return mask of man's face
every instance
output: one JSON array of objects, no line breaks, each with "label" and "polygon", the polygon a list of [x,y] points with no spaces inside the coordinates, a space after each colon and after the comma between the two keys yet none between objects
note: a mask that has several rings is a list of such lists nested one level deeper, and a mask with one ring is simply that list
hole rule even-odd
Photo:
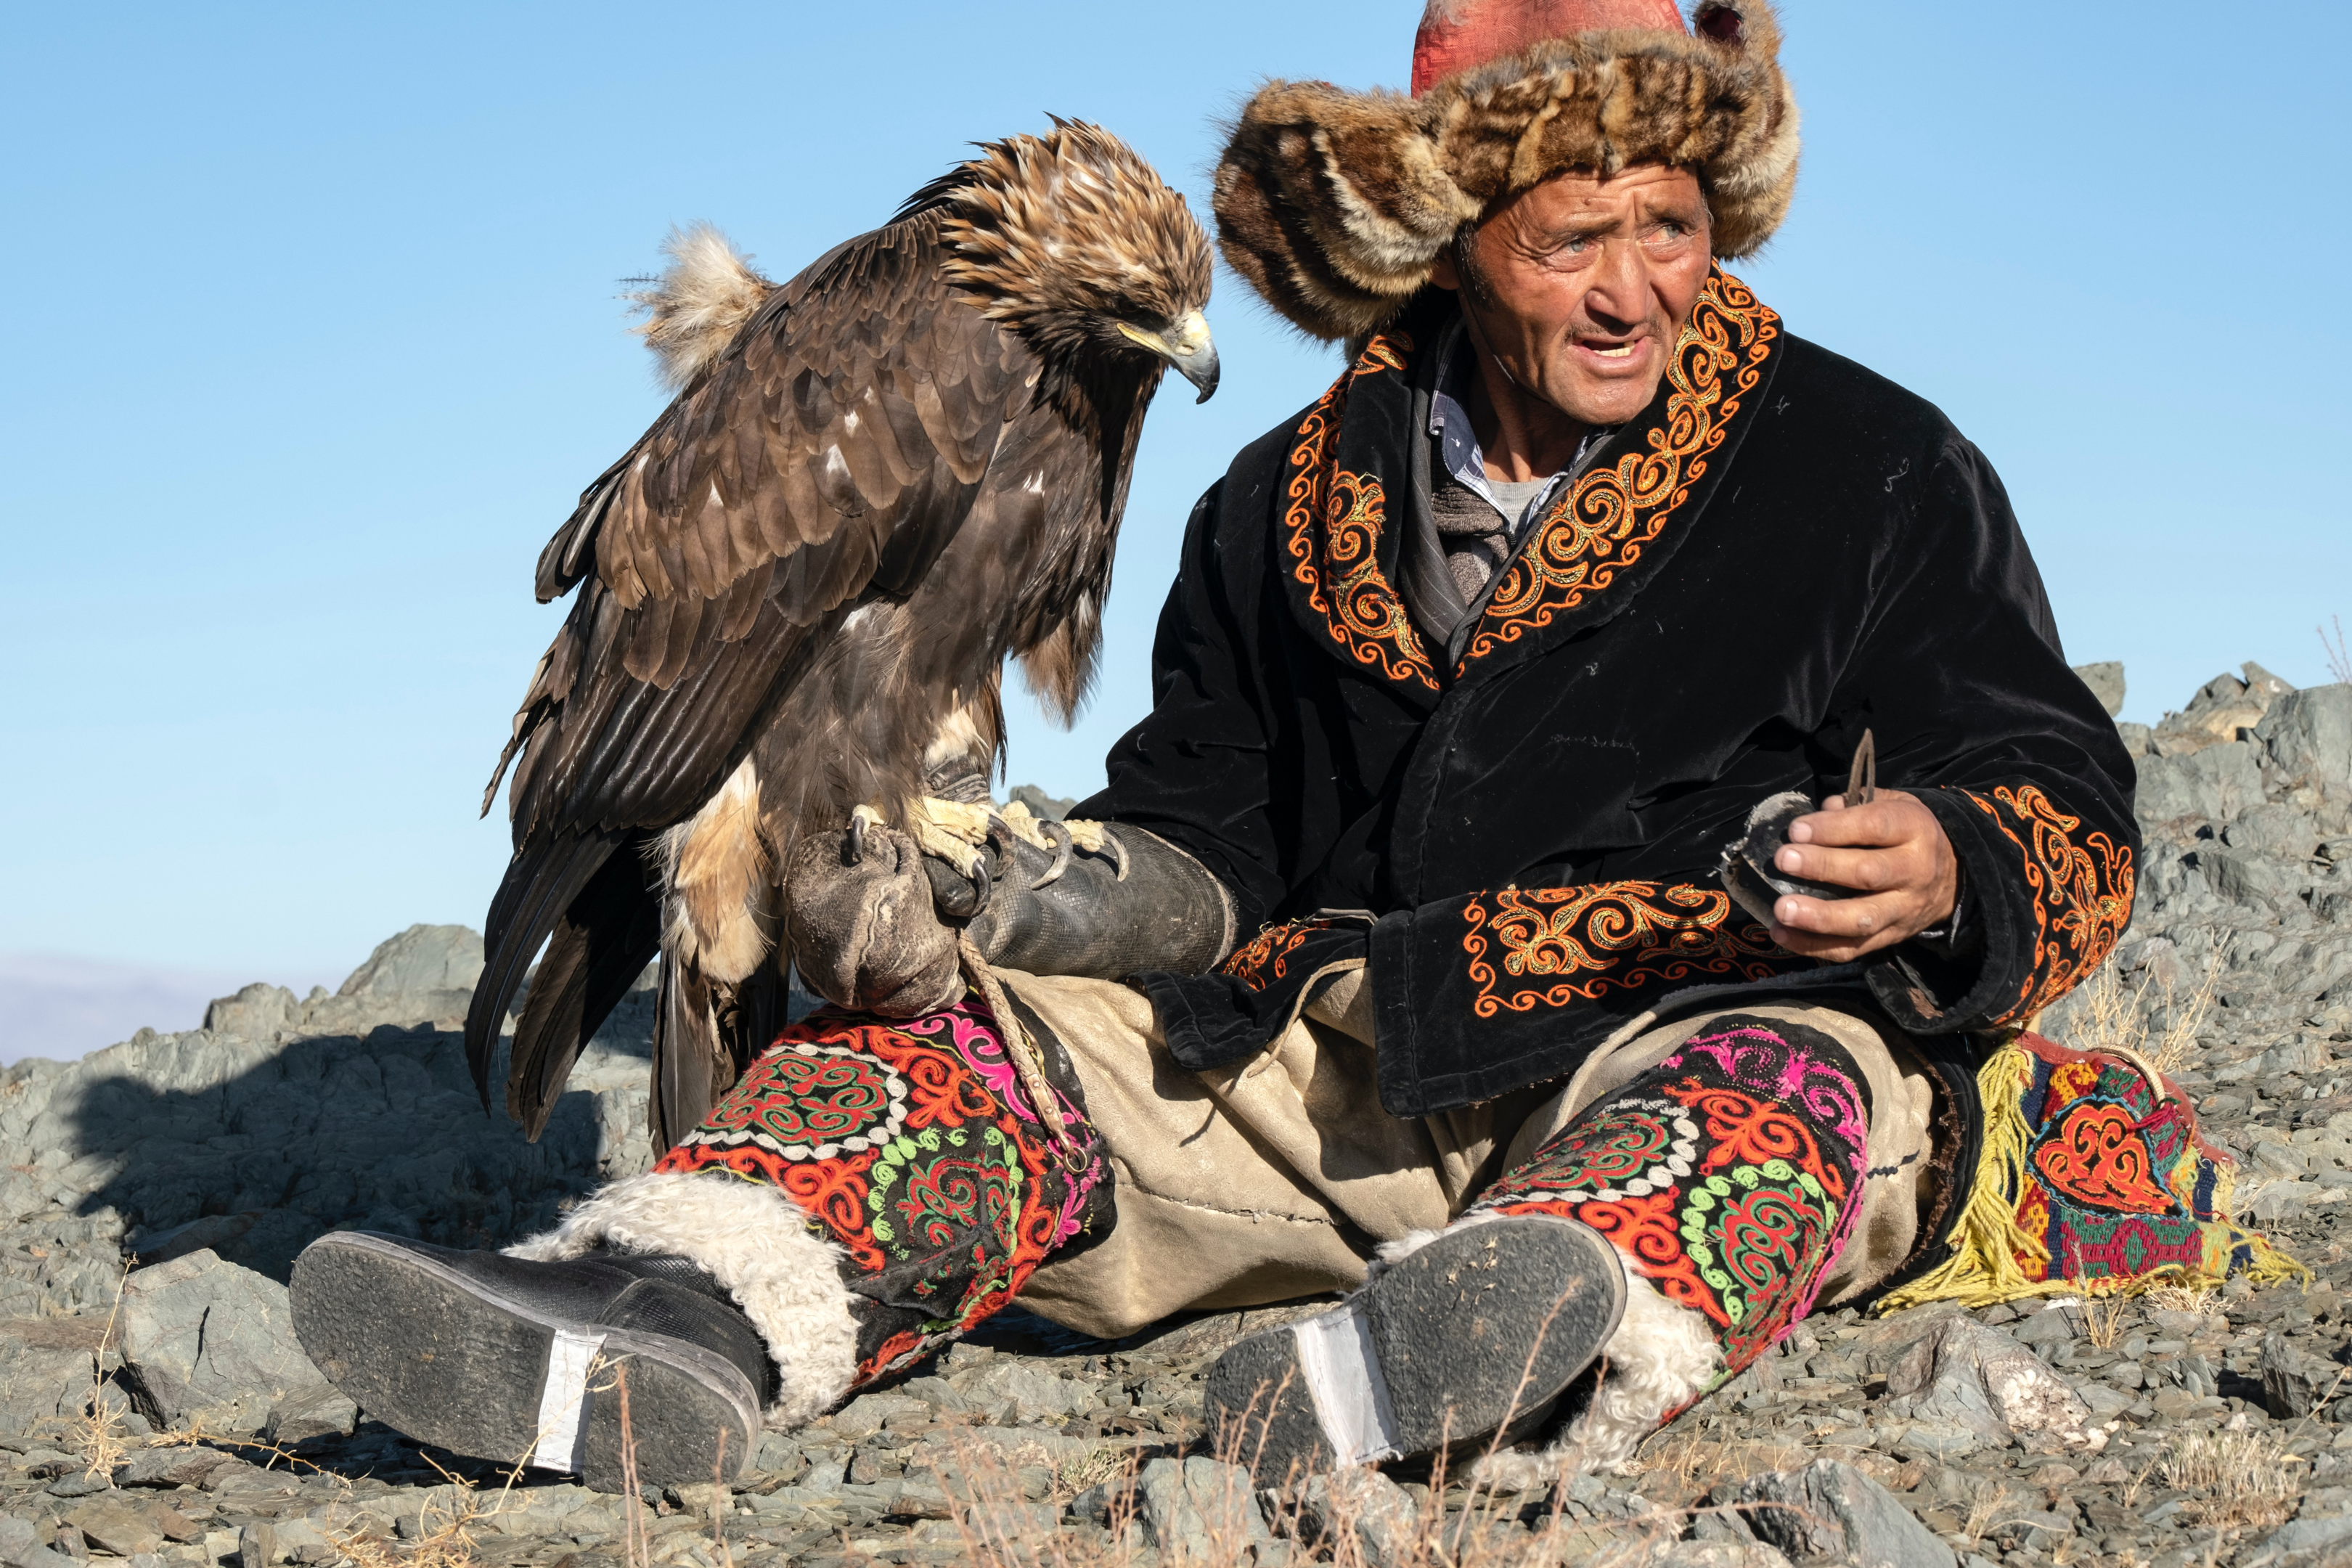
[{"label": "man's face", "polygon": [[1622,424],[1648,405],[1709,270],[1708,217],[1700,185],[1688,170],[1639,164],[1605,180],[1572,172],[1554,176],[1508,200],[1482,220],[1459,268],[1451,256],[1439,260],[1433,281],[1462,291],[1474,332],[1514,384],[1573,418],[1594,426]]}]

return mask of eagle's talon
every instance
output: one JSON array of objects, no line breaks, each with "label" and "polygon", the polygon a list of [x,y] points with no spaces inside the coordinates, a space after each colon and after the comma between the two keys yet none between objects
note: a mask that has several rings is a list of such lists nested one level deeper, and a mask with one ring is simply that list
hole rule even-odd
[{"label": "eagle's talon", "polygon": [[1030,886],[1031,890],[1040,890],[1053,884],[1060,879],[1071,863],[1076,841],[1068,828],[1057,819],[1045,818],[1038,822],[1039,832],[1052,842],[1054,854],[1049,865]]},{"label": "eagle's talon", "polygon": [[1129,863],[1127,852],[1116,835],[1106,832],[1103,837],[1106,847],[1117,868],[1117,881],[1123,882],[1127,879],[1129,870]]},{"label": "eagle's talon", "polygon": [[866,819],[861,816],[853,816],[847,832],[847,841],[845,847],[845,861],[849,866],[862,865],[866,855]]},{"label": "eagle's talon", "polygon": [[975,896],[970,917],[975,919],[988,909],[992,898],[992,881],[985,856],[977,856],[968,874]]}]

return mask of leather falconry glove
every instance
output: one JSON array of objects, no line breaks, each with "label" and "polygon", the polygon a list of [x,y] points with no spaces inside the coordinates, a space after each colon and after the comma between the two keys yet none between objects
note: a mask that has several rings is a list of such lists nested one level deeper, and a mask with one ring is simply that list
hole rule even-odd
[{"label": "leather falconry glove", "polygon": [[838,1005],[887,1017],[916,1017],[950,1004],[963,992],[956,933],[936,913],[924,851],[913,837],[883,825],[860,822],[852,829],[812,836],[799,844],[787,868],[784,914],[787,941],[803,985]]},{"label": "leather falconry glove", "polygon": [[1198,973],[1213,966],[1232,944],[1237,917],[1223,886],[1192,858],[1142,829],[1121,824],[1058,821],[1034,816],[1020,803],[998,813],[977,773],[929,781],[936,794],[920,803],[908,834],[891,829],[863,810],[849,829],[804,842],[787,876],[786,918],[795,962],[808,987],[842,1005],[890,1016],[914,1016],[946,1005],[961,994],[957,938],[965,933],[990,965],[1037,973],[1118,980],[1143,970]]}]

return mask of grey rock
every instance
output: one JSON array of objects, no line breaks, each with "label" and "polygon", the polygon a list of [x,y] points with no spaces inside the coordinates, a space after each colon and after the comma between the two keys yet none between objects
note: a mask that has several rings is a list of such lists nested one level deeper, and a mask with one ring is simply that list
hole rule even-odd
[{"label": "grey rock", "polygon": [[2088,1408],[2051,1368],[2011,1335],[1958,1314],[1941,1318],[1887,1373],[1888,1394],[1907,1398],[1909,1415],[1916,1419],[1965,1427],[2004,1444],[2015,1437],[2035,1436],[2070,1451],[2096,1452],[2105,1445],[2105,1434],[2087,1428]]},{"label": "grey rock", "polygon": [[835,1436],[851,1442],[860,1441],[881,1430],[893,1417],[928,1415],[932,1407],[922,1401],[892,1391],[860,1395],[832,1415],[829,1425]]},{"label": "grey rock", "polygon": [[2282,1334],[2274,1331],[2264,1335],[2260,1367],[2265,1406],[2274,1418],[2300,1417],[2309,1415],[2335,1384],[2335,1368],[2296,1348]]},{"label": "grey rock", "polygon": [[2063,1308],[2033,1312],[2007,1332],[2021,1343],[2031,1345],[2057,1345],[2070,1343],[2077,1337],[2074,1323]]},{"label": "grey rock", "polygon": [[161,1428],[183,1427],[199,1411],[214,1413],[216,1424],[248,1432],[260,1426],[272,1407],[298,1392],[322,1388],[325,1381],[304,1357],[293,1332],[288,1292],[276,1281],[201,1250],[173,1261],[138,1270],[129,1277],[122,1292],[123,1379],[146,1418]]},{"label": "grey rock", "polygon": [[249,1214],[210,1215],[148,1235],[142,1235],[127,1240],[127,1248],[142,1265],[163,1264],[201,1250],[221,1251],[252,1231],[257,1216]]},{"label": "grey rock", "polygon": [[272,1405],[262,1429],[264,1437],[274,1444],[289,1445],[320,1436],[350,1435],[356,1426],[359,1413],[355,1402],[324,1384],[302,1388]]},{"label": "grey rock", "polygon": [[2243,1568],[2313,1568],[2341,1562],[2338,1551],[2352,1542],[2352,1514],[2340,1514],[2330,1517],[2298,1519],[2281,1527],[2241,1560]]},{"label": "grey rock", "polygon": [[350,997],[378,994],[412,994],[472,989],[485,966],[483,937],[465,926],[415,924],[381,944],[338,988],[338,996]]},{"label": "grey rock", "polygon": [[1419,1512],[1412,1496],[1375,1468],[1353,1468],[1314,1477],[1299,1492],[1297,1507],[1297,1522],[1313,1542],[1330,1545],[1342,1561],[1351,1554],[1339,1543],[1352,1539],[1352,1556],[1369,1568],[1400,1568],[1413,1559],[1420,1530]]},{"label": "grey rock", "polygon": [[1165,1556],[1230,1561],[1244,1546],[1272,1541],[1245,1468],[1197,1456],[1187,1459],[1156,1458],[1146,1463],[1137,1480],[1136,1516],[1148,1542]]},{"label": "grey rock", "polygon": [[163,1545],[165,1537],[153,1513],[158,1505],[151,1501],[136,1501],[111,1491],[79,1501],[65,1511],[65,1520],[79,1531],[88,1545],[113,1556],[123,1557],[154,1552]]},{"label": "grey rock", "polygon": [[189,1447],[166,1447],[141,1450],[113,1473],[114,1484],[120,1488],[152,1488],[166,1489],[200,1484],[212,1471],[236,1461],[233,1456],[215,1449]]},{"label": "grey rock", "polygon": [[1789,1558],[1771,1545],[1750,1541],[1735,1542],[1696,1539],[1658,1542],[1636,1561],[1642,1568],[1789,1568]]},{"label": "grey rock", "polygon": [[2267,858],[2224,849],[2210,849],[2198,852],[2198,862],[2216,893],[2231,903],[2253,904],[2265,899],[2294,896],[2298,886],[2294,870]]},{"label": "grey rock", "polygon": [[2125,702],[2126,687],[2124,664],[2119,661],[2104,661],[2074,667],[2074,671],[2086,685],[2111,718],[2119,713]]},{"label": "grey rock", "polygon": [[45,1489],[48,1496],[63,1500],[78,1500],[113,1489],[109,1478],[90,1476],[78,1471],[58,1476]]},{"label": "grey rock", "polygon": [[1077,804],[1075,798],[1066,799],[1048,795],[1037,785],[1025,784],[1013,786],[1008,793],[1009,801],[1021,803],[1028,806],[1034,816],[1063,821]]},{"label": "grey rock", "polygon": [[254,1040],[269,1040],[278,1029],[286,1026],[299,1004],[289,989],[257,982],[243,987],[232,996],[215,999],[208,1005],[202,1026],[206,1031]]},{"label": "grey rock", "polygon": [[1953,1552],[1917,1521],[1888,1490],[1856,1468],[1839,1460],[1821,1460],[1795,1472],[1771,1471],[1754,1476],[1739,1490],[1741,1500],[1784,1505],[1753,1510],[1746,1517],[1753,1533],[1799,1563],[1817,1561],[1891,1564],[1893,1568],[1954,1568]]},{"label": "grey rock", "polygon": [[88,1408],[95,1383],[94,1354],[103,1332],[102,1322],[37,1319],[0,1323],[0,1431],[26,1434],[79,1416]]},{"label": "grey rock", "polygon": [[50,1549],[41,1531],[32,1521],[13,1516],[0,1516],[0,1568],[71,1568],[74,1559]]},{"label": "grey rock", "polygon": [[267,1568],[277,1557],[276,1531],[270,1523],[255,1522],[240,1528],[237,1540],[237,1549],[241,1568]]},{"label": "grey rock", "polygon": [[1024,1418],[1073,1416],[1089,1408],[1095,1401],[1095,1389],[1078,1380],[1064,1377],[1013,1358],[996,1358],[977,1372],[958,1380],[964,1398],[972,1402],[1011,1401]]}]

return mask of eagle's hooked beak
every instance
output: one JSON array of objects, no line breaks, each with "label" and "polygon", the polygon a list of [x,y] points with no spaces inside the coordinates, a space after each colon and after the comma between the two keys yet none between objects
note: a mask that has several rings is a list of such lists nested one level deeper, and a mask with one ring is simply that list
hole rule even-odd
[{"label": "eagle's hooked beak", "polygon": [[1118,329],[1123,335],[1163,358],[1200,391],[1196,403],[1205,403],[1216,389],[1219,378],[1219,360],[1208,326],[1201,310],[1190,310],[1161,331],[1150,331],[1118,321]]}]

